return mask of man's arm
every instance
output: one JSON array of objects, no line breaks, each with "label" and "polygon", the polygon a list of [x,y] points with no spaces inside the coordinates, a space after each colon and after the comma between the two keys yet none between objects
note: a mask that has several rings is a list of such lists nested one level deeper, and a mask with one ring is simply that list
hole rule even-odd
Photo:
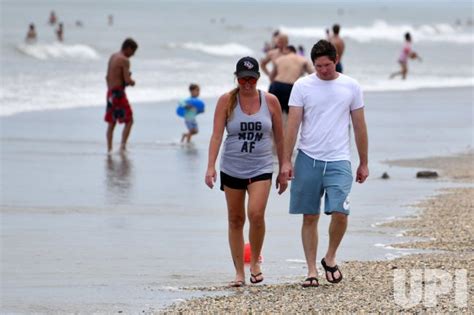
[{"label": "man's arm", "polygon": [[[265,95],[272,117],[272,125],[274,141],[276,149],[278,160],[279,166],[279,170],[281,169],[283,162],[283,154],[284,142],[282,116],[282,112],[280,104],[276,96],[269,93]],[[286,189],[288,185],[286,176],[282,177],[280,171],[276,181],[276,187],[278,190],[278,194],[282,194]]]},{"label": "man's arm", "polygon": [[314,72],[314,68],[312,64],[308,61],[306,59],[304,67],[306,72],[306,73],[310,74]]},{"label": "man's arm", "polygon": [[125,85],[135,86],[135,81],[131,78],[130,65],[130,61],[127,59],[124,60],[123,71],[123,76]]},{"label": "man's arm", "polygon": [[364,108],[360,108],[351,112],[352,121],[354,130],[355,140],[358,152],[359,158],[359,165],[357,169],[356,178],[356,182],[363,183],[369,175],[368,162],[368,137],[367,130],[364,113]]},{"label": "man's arm", "polygon": [[260,66],[262,70],[262,72],[266,74],[266,75],[270,77],[271,75],[268,69],[267,70],[267,65],[272,59],[273,50],[270,50],[265,57],[260,60]]},{"label": "man's arm", "polygon": [[275,62],[272,69],[271,73],[269,75],[270,83],[271,81],[272,83],[278,74],[278,64]]},{"label": "man's arm", "polygon": [[297,135],[303,116],[303,107],[290,106],[289,112],[287,120],[286,128],[284,140],[284,146],[283,165],[281,169],[281,174],[287,178],[287,179],[291,179],[293,176],[293,169],[291,161],[292,156],[297,137]]}]

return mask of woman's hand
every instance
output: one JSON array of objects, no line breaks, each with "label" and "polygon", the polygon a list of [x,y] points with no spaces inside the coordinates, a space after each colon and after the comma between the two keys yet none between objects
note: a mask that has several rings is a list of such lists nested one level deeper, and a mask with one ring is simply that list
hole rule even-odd
[{"label": "woman's hand", "polygon": [[208,187],[212,189],[216,180],[217,176],[216,172],[214,168],[208,168],[208,169],[205,176],[205,182]]}]

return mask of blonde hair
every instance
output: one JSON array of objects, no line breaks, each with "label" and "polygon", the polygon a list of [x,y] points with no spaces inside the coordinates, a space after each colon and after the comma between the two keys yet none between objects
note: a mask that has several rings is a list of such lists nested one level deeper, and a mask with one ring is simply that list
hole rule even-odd
[{"label": "blonde hair", "polygon": [[227,121],[229,121],[237,104],[237,98],[239,91],[239,87],[237,87],[235,88],[229,92],[230,96],[226,108],[227,106]]}]

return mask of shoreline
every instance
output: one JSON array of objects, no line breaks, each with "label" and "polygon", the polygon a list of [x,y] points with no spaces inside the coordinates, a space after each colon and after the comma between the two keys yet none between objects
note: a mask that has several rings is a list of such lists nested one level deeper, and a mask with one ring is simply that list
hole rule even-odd
[{"label": "shoreline", "polygon": [[[474,179],[473,163],[474,159],[474,151],[470,150],[465,153],[452,156],[385,161],[390,165],[434,169],[440,173],[439,179],[469,185],[455,188],[446,188],[436,192],[436,196],[417,202],[414,206],[422,211],[414,218],[407,218],[383,224],[384,227],[403,229],[404,236],[415,236],[425,240],[391,245],[402,248],[430,250],[431,253],[411,254],[391,260],[377,261],[351,261],[339,263],[345,279],[339,284],[334,285],[327,282],[320,271],[320,288],[304,289],[300,286],[301,279],[295,278],[294,282],[272,285],[247,286],[240,289],[229,289],[224,287],[202,288],[193,288],[202,291],[226,291],[227,295],[193,299],[174,304],[160,311],[164,314],[171,313],[209,312],[216,313],[227,312],[250,313],[258,312],[271,313],[362,312],[404,312],[408,313],[427,312],[461,312],[468,313],[474,309],[474,273],[474,252],[472,248],[474,241],[474,211],[473,207],[474,189],[471,185]],[[453,288],[446,294],[437,295],[437,304],[433,306],[424,298],[414,305],[408,305],[395,301],[394,278],[398,271],[428,270],[433,269],[452,276],[460,272],[465,272],[465,283],[467,298],[455,301]],[[370,293],[370,299],[365,299],[362,292]]]},{"label": "shoreline", "polygon": [[[404,89],[396,90],[370,90],[364,91],[364,95],[377,94],[420,93],[450,90],[450,91],[463,90],[471,91],[474,86],[443,86],[441,87],[423,87],[405,90]],[[105,101],[83,106],[74,106],[62,108],[52,107],[51,108],[33,109],[26,111],[22,111],[0,115],[0,119],[5,119],[19,115],[55,111],[81,110],[94,109],[99,109],[103,110],[106,106]],[[173,104],[174,107],[181,98],[171,98],[152,100],[134,101],[133,95],[129,96],[132,107],[150,106],[160,104]],[[201,98],[205,101],[207,105],[215,105],[220,94],[202,97]],[[266,89],[266,85],[262,84],[261,88],[264,92]],[[226,90],[222,90],[223,94]]]}]

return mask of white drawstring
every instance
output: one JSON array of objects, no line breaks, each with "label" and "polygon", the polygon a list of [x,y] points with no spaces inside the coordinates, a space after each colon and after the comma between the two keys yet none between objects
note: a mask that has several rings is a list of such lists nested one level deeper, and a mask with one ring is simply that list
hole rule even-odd
[{"label": "white drawstring", "polygon": [[323,176],[324,176],[326,171],[327,165],[328,162],[326,160],[325,163],[323,172]]}]

